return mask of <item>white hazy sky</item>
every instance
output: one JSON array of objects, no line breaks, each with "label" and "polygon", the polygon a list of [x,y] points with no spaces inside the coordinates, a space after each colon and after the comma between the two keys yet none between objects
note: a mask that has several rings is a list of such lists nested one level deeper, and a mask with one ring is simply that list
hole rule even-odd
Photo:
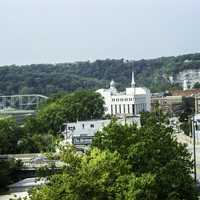
[{"label": "white hazy sky", "polygon": [[0,65],[9,64],[53,63],[92,60],[98,59],[113,58],[138,59],[198,52],[200,51],[200,0],[0,0]]}]

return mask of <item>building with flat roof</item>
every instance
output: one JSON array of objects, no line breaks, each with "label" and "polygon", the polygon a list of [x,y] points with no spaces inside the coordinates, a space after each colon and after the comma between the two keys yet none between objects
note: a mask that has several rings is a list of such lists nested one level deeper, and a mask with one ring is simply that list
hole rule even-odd
[{"label": "building with flat roof", "polygon": [[159,105],[159,106],[163,112],[168,113],[180,114],[183,110],[184,109],[183,106],[183,97],[181,96],[163,96],[161,97],[152,97],[151,100],[151,105],[152,111],[155,111],[157,105]]},{"label": "building with flat roof", "polygon": [[106,89],[100,89],[96,91],[96,92],[100,93],[103,97],[105,102],[105,114],[120,116],[126,115],[127,116],[134,116],[139,114],[140,112],[145,111],[150,111],[151,109],[151,95],[150,90],[144,87],[136,87],[135,81],[134,78],[134,72],[132,72],[132,78],[131,87],[127,88],[126,89],[126,90],[122,92],[118,92],[116,88],[116,86],[114,80],[112,80],[110,84],[110,88]]},{"label": "building with flat roof", "polygon": [[[77,149],[82,150],[84,151],[88,149],[90,144],[92,143],[92,140],[95,135],[98,131],[100,131],[105,127],[110,124],[111,120],[112,119],[107,119],[103,120],[98,120],[80,121],[68,123],[64,123],[64,129],[62,133],[64,136],[64,143],[73,144]],[[119,123],[123,125],[128,124],[135,124],[138,126],[140,126],[140,117],[127,117],[125,118],[117,119],[117,123]]]},{"label": "building with flat roof", "polygon": [[35,178],[27,178],[17,182],[8,186],[9,188],[9,192],[7,192],[7,194],[0,195],[0,200],[6,200],[22,198],[29,199],[28,196],[28,191],[34,187],[38,187],[42,185],[43,185],[48,182],[46,178],[41,178],[37,177]]},{"label": "building with flat roof", "polygon": [[191,89],[187,90],[171,90],[170,93],[172,96],[180,96],[189,97],[200,94],[200,89]]}]

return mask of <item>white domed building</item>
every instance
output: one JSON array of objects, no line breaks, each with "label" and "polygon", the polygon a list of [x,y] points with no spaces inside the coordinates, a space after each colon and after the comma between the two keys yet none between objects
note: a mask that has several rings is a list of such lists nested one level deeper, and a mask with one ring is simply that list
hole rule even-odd
[{"label": "white domed building", "polygon": [[150,90],[144,87],[136,87],[135,81],[134,78],[134,72],[132,72],[132,78],[131,87],[127,88],[124,92],[118,92],[116,88],[116,86],[114,80],[112,80],[110,84],[110,88],[106,89],[100,89],[95,92],[97,92],[101,94],[104,98],[105,104],[105,114],[108,114],[118,116],[132,116],[139,115],[140,112],[145,111],[150,111],[151,109],[151,95]]}]

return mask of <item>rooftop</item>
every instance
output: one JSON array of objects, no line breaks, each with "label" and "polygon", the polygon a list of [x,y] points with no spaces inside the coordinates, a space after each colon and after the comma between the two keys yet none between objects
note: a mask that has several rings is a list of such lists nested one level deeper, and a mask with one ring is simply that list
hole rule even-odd
[{"label": "rooftop", "polygon": [[20,181],[10,185],[9,186],[10,189],[17,188],[22,188],[31,187],[38,186],[44,184],[45,184],[46,180],[45,178],[40,179],[38,178],[28,178],[24,179]]}]

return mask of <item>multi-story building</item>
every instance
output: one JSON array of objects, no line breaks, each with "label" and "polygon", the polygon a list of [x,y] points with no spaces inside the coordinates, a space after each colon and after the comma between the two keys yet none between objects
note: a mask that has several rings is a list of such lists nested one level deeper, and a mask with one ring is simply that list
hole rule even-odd
[{"label": "multi-story building", "polygon": [[200,90],[198,89],[193,89],[191,90],[184,90],[186,91],[181,90],[171,91],[169,92],[168,96],[156,94],[152,94],[151,101],[151,106],[153,112],[158,104],[161,109],[162,110],[167,113],[171,113],[173,115],[179,115],[184,112],[199,113],[200,113]]},{"label": "multi-story building", "polygon": [[136,87],[135,81],[134,78],[134,74],[132,71],[132,78],[131,87],[127,88],[124,92],[118,92],[115,85],[115,82],[112,80],[110,84],[110,88],[106,89],[100,89],[96,91],[101,94],[104,98],[105,104],[105,114],[108,114],[118,116],[126,115],[127,116],[134,116],[139,114],[140,112],[145,111],[150,111],[151,109],[151,95],[150,90],[144,87]]},{"label": "multi-story building", "polygon": [[[62,133],[64,136],[64,142],[75,145],[76,148],[82,151],[86,151],[89,147],[89,146],[92,142],[93,137],[94,137],[97,132],[102,130],[105,127],[111,122],[111,119],[107,119],[103,120],[98,120],[80,121],[62,124],[64,125],[64,129]],[[125,118],[117,119],[117,123],[119,123],[123,125],[128,124],[135,124],[138,126],[140,126],[140,117],[127,117],[129,118]]]},{"label": "multi-story building", "polygon": [[151,99],[151,105],[152,111],[155,111],[157,105],[159,105],[159,106],[163,112],[168,113],[175,114],[180,114],[184,109],[183,104],[184,106],[184,101],[182,96],[164,96],[160,97],[154,96]]}]

